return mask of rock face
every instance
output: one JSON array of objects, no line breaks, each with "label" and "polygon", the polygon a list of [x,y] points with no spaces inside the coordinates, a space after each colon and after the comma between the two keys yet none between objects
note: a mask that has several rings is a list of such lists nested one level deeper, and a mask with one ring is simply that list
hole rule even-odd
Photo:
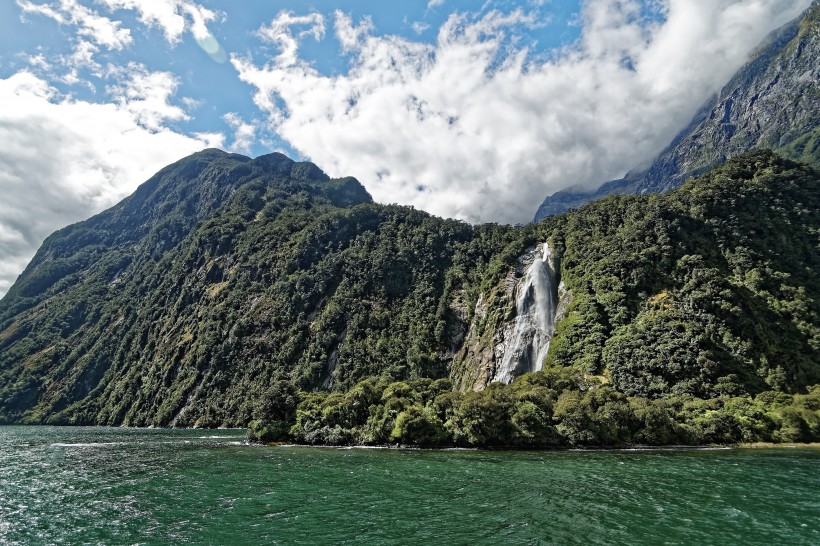
[{"label": "rock face", "polygon": [[802,16],[772,34],[767,42],[754,56],[696,115],[691,122],[655,160],[648,169],[631,171],[622,179],[607,182],[594,192],[560,191],[546,198],[536,213],[534,222],[612,194],[638,194],[663,192],[675,187],[734,156],[759,148],[770,148],[789,158],[820,166],[820,3],[815,2]]}]

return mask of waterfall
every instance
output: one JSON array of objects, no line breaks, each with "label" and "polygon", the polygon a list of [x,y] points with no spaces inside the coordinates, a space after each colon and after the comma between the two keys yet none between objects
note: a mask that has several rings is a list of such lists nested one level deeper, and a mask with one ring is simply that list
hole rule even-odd
[{"label": "waterfall", "polygon": [[522,279],[518,282],[514,293],[517,314],[511,330],[506,329],[505,348],[501,364],[497,369],[493,381],[508,383],[521,374],[540,370],[547,355],[551,338],[554,333],[554,325],[557,303],[557,286],[552,254],[548,243],[544,243],[539,256],[538,251]]}]

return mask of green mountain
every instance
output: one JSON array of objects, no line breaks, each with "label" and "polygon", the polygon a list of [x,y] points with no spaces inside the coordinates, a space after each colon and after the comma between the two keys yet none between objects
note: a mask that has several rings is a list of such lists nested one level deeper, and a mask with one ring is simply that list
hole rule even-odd
[{"label": "green mountain", "polygon": [[728,158],[756,149],[773,149],[783,156],[820,167],[820,2],[815,1],[800,17],[773,33],[767,41],[723,88],[703,106],[690,123],[648,167],[631,171],[622,179],[607,182],[594,192],[564,190],[547,197],[534,215],[536,222],[547,216],[560,213],[607,195],[657,193],[679,186],[688,179],[724,162]]},{"label": "green mountain", "polygon": [[262,438],[291,438],[313,443],[386,442],[480,445],[580,445],[757,440],[804,440],[820,436],[820,334],[820,211],[820,174],[811,168],[763,151],[741,156],[665,195],[614,196],[530,226],[473,225],[437,218],[408,207],[377,205],[354,178],[330,179],[315,166],[274,154],[253,159],[208,149],[166,167],[116,207],[52,234],[0,304],[0,418],[4,422],[179,426],[250,426]]},{"label": "green mountain", "polygon": [[311,163],[296,163],[279,154],[252,159],[209,149],[167,167],[114,208],[51,235],[0,304],[0,413],[5,421],[70,422],[144,425],[247,424],[254,398],[275,379],[286,379],[305,389],[343,387],[372,374],[391,373],[397,377],[446,375],[455,313],[447,304],[455,286],[470,282],[459,277],[476,274],[465,266],[487,263],[513,231],[489,226],[474,229],[464,223],[438,219],[406,207],[376,205],[355,178],[331,180]]}]

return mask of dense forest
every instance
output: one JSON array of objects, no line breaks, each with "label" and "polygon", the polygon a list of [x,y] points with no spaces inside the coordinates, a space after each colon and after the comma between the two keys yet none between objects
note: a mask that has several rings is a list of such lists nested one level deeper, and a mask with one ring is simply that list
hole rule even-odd
[{"label": "dense forest", "polygon": [[[408,207],[375,204],[355,178],[330,179],[316,167],[274,154],[254,159],[209,149],[167,167],[112,210],[53,234],[0,304],[0,418],[1,422],[154,426],[249,426],[256,438],[324,444],[373,443],[528,447],[812,440],[820,437],[820,301],[818,239],[820,232],[820,174],[765,150],[741,156],[665,195],[614,196],[530,226],[472,225],[438,218]],[[546,240],[561,255],[562,311],[542,371],[523,375],[507,386],[478,377],[469,344],[495,344],[517,311],[503,287],[515,282],[518,258]]]},{"label": "dense forest", "polygon": [[284,379],[305,390],[352,387],[361,378],[384,373],[397,379],[446,376],[453,312],[447,304],[454,285],[477,283],[483,267],[516,235],[512,228],[493,226],[471,227],[466,223],[436,218],[408,207],[376,205],[355,179],[330,180],[312,164],[296,163],[279,154],[250,159],[209,149],[166,168],[121,204],[90,220],[54,233],[0,304],[0,415],[5,421],[147,425],[246,425],[252,416],[254,402],[272,382]]},{"label": "dense forest", "polygon": [[448,379],[423,379],[395,382],[382,377],[365,380],[346,392],[299,392],[287,381],[272,385],[261,400],[249,429],[250,438],[262,441],[294,441],[318,445],[380,444],[393,443],[405,445],[540,448],[642,445],[653,446],[751,443],[756,442],[804,442],[820,440],[820,387],[814,386],[805,394],[791,394],[767,390],[756,395],[720,396],[708,400],[688,395],[674,395],[656,399],[625,395],[599,379],[586,376],[570,368],[550,369],[518,377],[512,384],[494,383],[482,391],[457,392]]},{"label": "dense forest", "polygon": [[[663,195],[610,197],[568,214],[520,229],[521,235],[508,249],[548,238],[563,251],[562,276],[573,296],[553,342],[543,371],[525,375],[508,385],[493,383],[480,392],[454,392],[449,379],[391,382],[386,379],[368,379],[345,393],[299,393],[280,386],[269,394],[270,401],[289,395],[291,403],[267,406],[265,416],[251,424],[254,435],[266,439],[291,439],[311,443],[385,443],[523,447],[688,444],[820,440],[820,307],[818,282],[820,233],[820,179],[817,172],[763,151],[736,159],[677,190]],[[497,285],[504,270],[512,266],[512,254],[498,255],[485,276],[485,287]],[[510,312],[509,302],[499,302],[498,316]]]}]

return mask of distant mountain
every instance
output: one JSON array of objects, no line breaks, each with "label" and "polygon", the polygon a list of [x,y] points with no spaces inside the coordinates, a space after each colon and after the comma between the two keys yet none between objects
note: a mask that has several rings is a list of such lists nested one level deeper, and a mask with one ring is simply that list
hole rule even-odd
[{"label": "distant mountain", "polygon": [[655,160],[648,168],[629,172],[623,179],[607,182],[594,192],[560,191],[546,198],[535,214],[536,223],[547,216],[557,214],[611,194],[659,193],[681,185],[684,181],[724,162],[728,158],[758,148],[774,149],[783,156],[820,167],[820,3],[815,2],[802,16],[772,34],[768,41],[738,73],[699,111],[691,122]]},{"label": "distant mountain", "polygon": [[525,226],[471,225],[400,206],[376,204],[354,178],[330,179],[315,166],[272,154],[254,159],[208,149],[165,168],[114,208],[52,234],[0,303],[0,422],[156,426],[251,426],[261,437],[318,443],[385,442],[527,446],[724,441],[739,438],[797,440],[820,437],[819,389],[806,391],[820,382],[820,285],[817,234],[820,230],[820,176],[815,170],[763,151],[739,157],[666,195],[610,197],[574,212]]}]

